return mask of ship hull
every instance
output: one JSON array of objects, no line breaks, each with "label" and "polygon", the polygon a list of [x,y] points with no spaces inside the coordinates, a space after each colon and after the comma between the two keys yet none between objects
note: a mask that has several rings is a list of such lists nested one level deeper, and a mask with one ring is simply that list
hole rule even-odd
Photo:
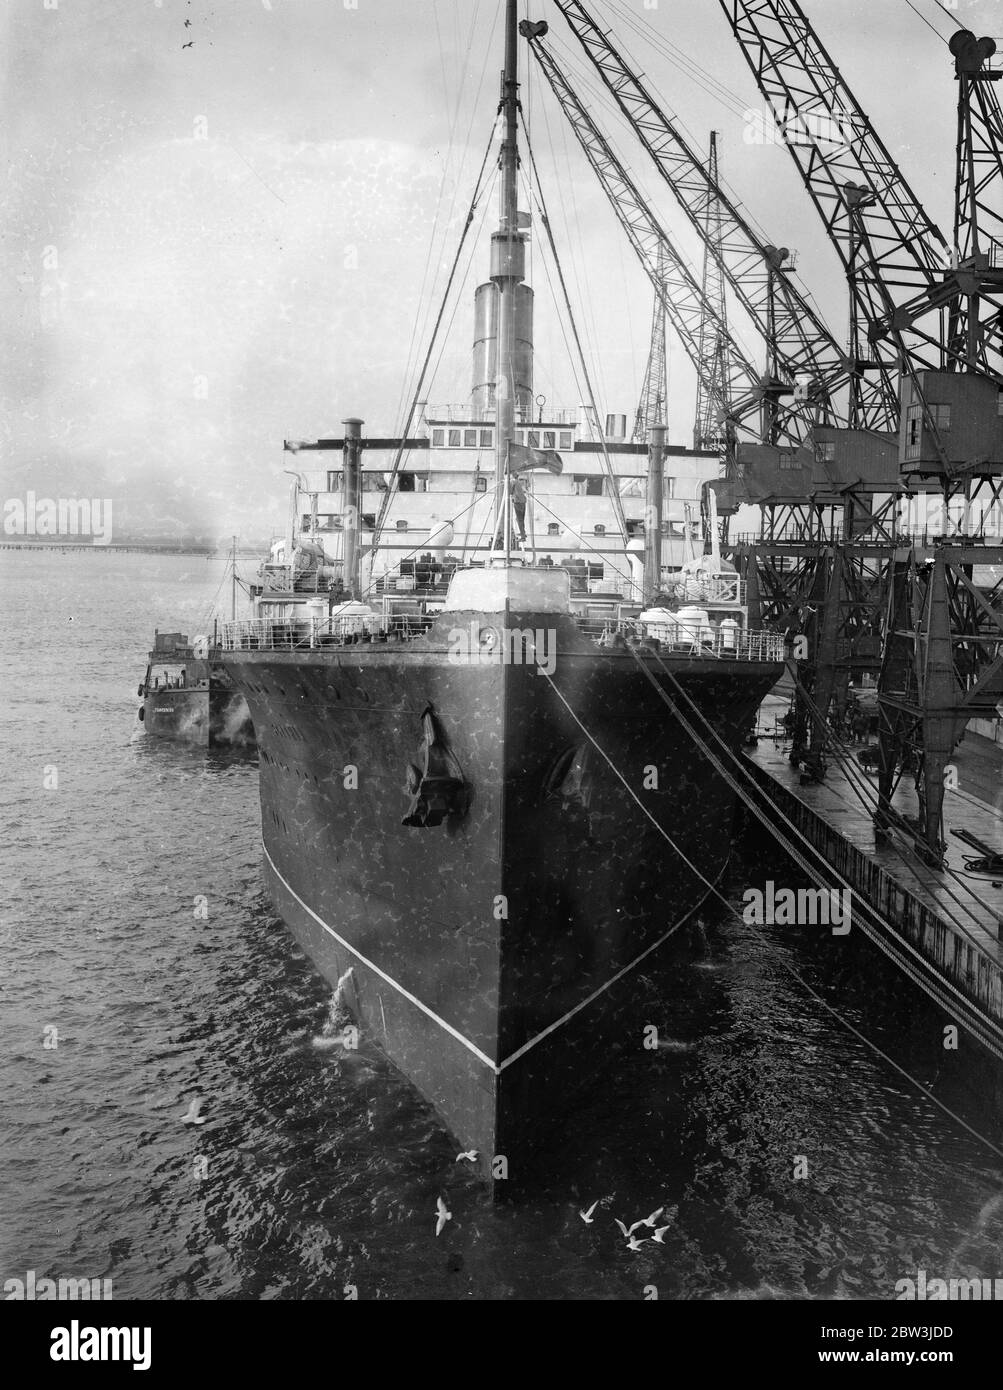
[{"label": "ship hull", "polygon": [[[224,653],[224,665],[247,699],[258,737],[265,873],[273,902],[331,985],[352,968],[345,999],[364,1029],[426,1096],[463,1147],[477,1149],[482,1164],[524,1162],[545,1136],[547,1119],[589,1078],[584,1056],[631,1039],[641,1048],[645,1023],[622,1007],[630,995],[629,974],[660,947],[708,895],[729,859],[733,797],[629,651],[598,649],[561,618],[553,671],[447,651],[442,633],[410,644]],[[670,661],[681,687],[733,748],[780,671],[778,663],[725,662],[697,657]],[[415,776],[435,762],[427,754],[430,737],[463,781],[460,806],[437,825],[401,824],[414,805]],[[554,615],[450,614],[453,632],[487,622],[534,631],[555,627]],[[672,685],[653,658],[641,660],[671,699]]]},{"label": "ship hull", "polygon": [[154,737],[208,747],[246,745],[254,742],[254,729],[244,696],[227,685],[214,684],[209,688],[173,688],[147,691],[142,708],[142,719],[146,732]]}]

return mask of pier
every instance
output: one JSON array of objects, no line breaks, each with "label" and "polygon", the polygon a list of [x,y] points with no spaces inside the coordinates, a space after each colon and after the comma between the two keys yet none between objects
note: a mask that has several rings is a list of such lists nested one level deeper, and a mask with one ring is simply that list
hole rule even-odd
[{"label": "pier", "polygon": [[[833,868],[833,889],[847,886],[881,918],[880,926],[853,913],[852,922],[939,1004],[951,1019],[997,1061],[1003,1059],[1003,870],[970,872],[965,863],[979,854],[954,833],[963,830],[1003,855],[1003,747],[971,731],[954,753],[944,802],[945,868],[941,871],[924,864],[902,833],[894,832],[884,844],[876,845],[872,815],[877,802],[876,774],[850,778],[834,760],[821,782],[803,782],[799,770],[789,760],[790,744],[781,722],[789,703],[775,693],[760,708],[758,745],[746,754],[750,775],[772,803]],[[914,811],[915,795],[902,786],[891,803],[905,816]],[[857,783],[868,781],[871,794]]]}]

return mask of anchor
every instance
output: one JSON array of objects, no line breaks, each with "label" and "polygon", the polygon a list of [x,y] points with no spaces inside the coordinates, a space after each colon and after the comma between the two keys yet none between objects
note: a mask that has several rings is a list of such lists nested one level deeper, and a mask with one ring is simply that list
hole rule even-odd
[{"label": "anchor", "polygon": [[402,819],[402,825],[420,828],[439,826],[447,816],[466,814],[469,802],[469,791],[460,766],[440,735],[431,705],[421,715],[424,738],[423,751],[424,769],[410,763],[407,770],[405,790],[412,799],[407,815]]}]

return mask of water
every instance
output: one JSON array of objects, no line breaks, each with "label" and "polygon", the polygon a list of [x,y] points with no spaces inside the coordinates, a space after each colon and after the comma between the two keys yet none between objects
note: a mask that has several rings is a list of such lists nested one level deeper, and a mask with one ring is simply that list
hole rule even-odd
[{"label": "water", "polygon": [[[256,766],[252,756],[213,756],[146,740],[137,721],[136,691],[155,626],[196,632],[223,565],[189,557],[0,552],[4,848],[2,893],[0,1003],[4,1125],[0,1142],[0,1276],[111,1277],[116,1298],[342,1299],[348,1291],[378,1299],[638,1299],[653,1285],[661,1298],[891,1298],[901,1277],[1003,1274],[1001,1162],[831,1017],[785,969],[789,963],[942,1100],[999,1143],[1000,1124],[942,1073],[938,1015],[863,945],[843,955],[777,927],[757,931],[712,908],[656,969],[636,978],[638,1016],[659,1026],[660,1049],[617,1054],[531,1191],[492,1209],[425,1103],[363,1038],[358,1050],[324,1044],[342,1024],[328,989],[274,917],[259,882]],[[661,1206],[679,1208],[662,1242],[627,1251],[612,1218],[633,1221]],[[767,877],[795,885],[779,858],[748,850],[730,873],[731,900]],[[443,1193],[454,1217],[435,1239],[435,1199]],[[202,1098],[202,1126],[181,1123],[193,1097]],[[793,1179],[796,1156],[807,1157],[809,1177]],[[588,1226],[578,1212],[599,1203]]]}]

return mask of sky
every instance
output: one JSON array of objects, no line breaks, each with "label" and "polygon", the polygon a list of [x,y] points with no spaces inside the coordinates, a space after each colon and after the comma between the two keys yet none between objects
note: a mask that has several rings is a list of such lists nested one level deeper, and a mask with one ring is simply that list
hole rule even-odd
[{"label": "sky", "polygon": [[[493,127],[498,91],[502,0],[6,0],[0,24],[4,70],[3,349],[1,494],[112,497],[118,527],[155,525],[166,534],[266,536],[281,531],[286,494],[282,440],[338,436],[344,416],[362,416],[367,434],[400,430]],[[846,334],[845,284],[787,151],[746,142],[747,110],[760,108],[759,95],[717,0],[592,0],[592,7],[701,149],[718,129],[724,179],[771,241],[798,250],[798,271],[839,339]],[[995,0],[957,0],[957,6],[906,0],[802,0],[805,10],[931,216],[949,230],[953,183],[955,86],[945,37],[961,25],[994,37],[1003,24]],[[652,291],[538,72],[529,67],[522,92],[540,176],[600,409],[634,416],[648,352]],[[433,352],[434,373],[421,395],[432,402],[461,402],[470,393],[473,290],[487,272],[487,238],[497,217],[493,191],[482,196],[444,320],[450,332]],[[611,116],[554,0],[520,0],[520,15],[550,22],[553,46],[696,266],[701,253],[640,148]],[[557,277],[536,225],[531,241],[530,276],[537,295],[537,390],[553,408],[577,407],[582,389],[566,348],[567,322],[550,287]],[[695,377],[679,346],[670,343],[670,442],[685,445],[692,436]]]}]

